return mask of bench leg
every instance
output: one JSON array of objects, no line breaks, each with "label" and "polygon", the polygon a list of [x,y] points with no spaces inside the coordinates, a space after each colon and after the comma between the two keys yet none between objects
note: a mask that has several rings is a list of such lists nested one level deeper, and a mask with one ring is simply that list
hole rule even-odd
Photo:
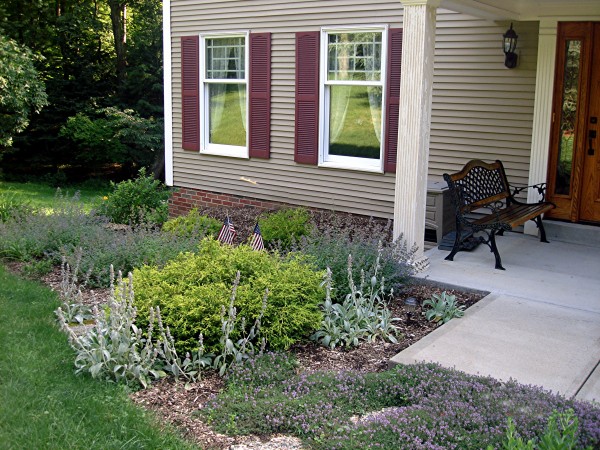
[{"label": "bench leg", "polygon": [[546,237],[546,234],[544,226],[542,221],[541,216],[536,216],[535,221],[537,226],[540,231],[540,241],[542,242],[549,243],[549,242]]},{"label": "bench leg", "polygon": [[502,265],[501,260],[496,243],[495,236],[496,232],[492,231],[489,236],[489,241],[491,252],[493,252],[495,257],[495,268],[501,270],[505,270],[505,269]]},{"label": "bench leg", "polygon": [[461,242],[462,231],[461,227],[456,226],[456,229],[455,234],[456,232],[455,241],[453,247],[450,253],[445,259],[445,260],[452,261],[457,252],[460,250]]}]

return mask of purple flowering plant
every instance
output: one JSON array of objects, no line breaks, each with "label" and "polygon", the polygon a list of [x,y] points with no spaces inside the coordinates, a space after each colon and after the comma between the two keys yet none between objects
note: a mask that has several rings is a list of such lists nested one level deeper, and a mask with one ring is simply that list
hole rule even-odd
[{"label": "purple flowering plant", "polygon": [[544,433],[549,418],[555,411],[561,413],[572,409],[579,424],[576,448],[600,448],[600,408],[589,403],[577,401],[544,390],[538,387],[522,385],[514,381],[500,382],[490,377],[473,376],[434,364],[401,365],[383,373],[330,372],[298,373],[292,356],[268,353],[252,358],[244,364],[232,367],[227,378],[227,389],[205,406],[203,413],[218,431],[239,434],[264,434],[283,433],[295,435],[303,439],[307,448],[348,450],[353,449],[469,449],[502,448],[510,417],[517,433],[525,440],[539,439]]}]

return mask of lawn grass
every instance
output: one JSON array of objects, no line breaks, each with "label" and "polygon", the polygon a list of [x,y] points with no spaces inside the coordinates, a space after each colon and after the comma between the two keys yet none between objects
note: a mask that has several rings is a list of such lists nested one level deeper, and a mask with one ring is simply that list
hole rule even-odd
[{"label": "lawn grass", "polygon": [[84,376],[76,376],[73,371],[73,353],[67,344],[66,337],[55,325],[53,311],[59,304],[56,294],[39,284],[19,279],[0,266],[0,339],[2,346],[0,356],[0,449],[124,449],[159,448],[178,449],[195,448],[178,438],[171,430],[165,430],[147,413],[131,404],[124,387],[100,382]]},{"label": "lawn grass", "polygon": [[[0,181],[0,196],[9,195],[16,201],[28,203],[32,207],[36,209],[43,209],[50,212],[57,192],[57,188],[40,182],[16,182]],[[61,191],[64,196],[72,197],[76,192],[80,192],[80,197],[86,211],[90,210],[102,201],[102,197],[108,193],[110,189],[108,185],[104,186],[82,185],[74,185],[61,188]]]}]

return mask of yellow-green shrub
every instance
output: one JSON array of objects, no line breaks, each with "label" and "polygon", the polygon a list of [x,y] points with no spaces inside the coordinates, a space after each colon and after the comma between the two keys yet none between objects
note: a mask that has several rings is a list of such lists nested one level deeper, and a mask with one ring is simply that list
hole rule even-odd
[{"label": "yellow-green shrub", "polygon": [[172,233],[177,236],[187,237],[211,235],[215,236],[219,232],[222,225],[222,222],[204,215],[201,215],[195,207],[186,215],[173,218],[168,220],[163,224],[162,229],[163,231]]},{"label": "yellow-green shrub", "polygon": [[301,208],[286,208],[278,211],[266,214],[259,218],[259,224],[264,241],[268,246],[280,245],[282,249],[287,250],[291,247],[292,242],[309,233],[312,227],[308,210]]},{"label": "yellow-green shrub", "polygon": [[319,306],[324,294],[320,284],[323,273],[315,271],[302,255],[291,255],[284,259],[263,251],[255,251],[246,245],[231,248],[207,236],[199,245],[199,252],[182,254],[161,269],[147,266],[135,270],[133,274],[136,305],[139,313],[138,318],[143,326],[147,320],[148,309],[152,306],[160,306],[163,319],[175,338],[178,351],[192,350],[196,348],[199,332],[203,333],[205,346],[209,352],[217,350],[221,329],[220,315],[222,307],[228,308],[232,284],[238,269],[242,275],[235,302],[239,318],[246,317],[246,323],[251,323],[260,313],[265,290],[269,289],[268,304],[261,326],[261,336],[266,338],[268,346],[273,349],[286,348],[301,339],[307,337],[319,327],[322,316]]}]

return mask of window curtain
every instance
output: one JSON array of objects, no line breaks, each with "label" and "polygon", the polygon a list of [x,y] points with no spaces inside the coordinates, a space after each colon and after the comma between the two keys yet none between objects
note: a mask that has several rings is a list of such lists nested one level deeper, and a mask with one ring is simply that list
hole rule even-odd
[{"label": "window curtain", "polygon": [[[215,79],[226,79],[228,68],[228,47],[218,45],[218,40],[211,40],[207,43],[213,47],[209,49],[208,61],[210,69],[208,78]],[[209,126],[210,130],[218,129],[222,119],[223,115],[227,85],[223,83],[212,83],[208,84],[210,102],[209,106],[210,116],[210,122]]]},{"label": "window curtain", "polygon": [[[232,48],[234,65],[235,65],[235,72],[237,80],[244,80],[245,76],[245,62],[244,45],[239,45]],[[242,82],[237,84],[239,104],[244,131],[246,131],[246,120],[247,114],[246,107],[247,103],[246,98],[246,84]],[[240,38],[241,43],[243,44],[243,38]]]},{"label": "window curtain", "polygon": [[[343,129],[351,95],[352,90],[352,86],[337,85],[329,87],[329,105],[330,109],[329,140],[330,143],[336,142],[340,135]],[[335,80],[340,81],[349,80],[350,63],[349,59],[350,47],[347,34],[342,34],[339,39],[347,45],[337,45],[333,47],[333,58],[329,58],[329,63],[335,66],[329,68],[329,74],[333,73]]]},{"label": "window curtain", "polygon": [[[365,64],[365,73],[366,81],[380,81],[381,77],[381,44],[376,39],[376,35],[373,34],[372,43],[363,45],[363,53]],[[382,116],[381,112],[382,102],[382,90],[380,86],[369,86],[367,89],[373,128],[378,141],[381,143]]]}]

